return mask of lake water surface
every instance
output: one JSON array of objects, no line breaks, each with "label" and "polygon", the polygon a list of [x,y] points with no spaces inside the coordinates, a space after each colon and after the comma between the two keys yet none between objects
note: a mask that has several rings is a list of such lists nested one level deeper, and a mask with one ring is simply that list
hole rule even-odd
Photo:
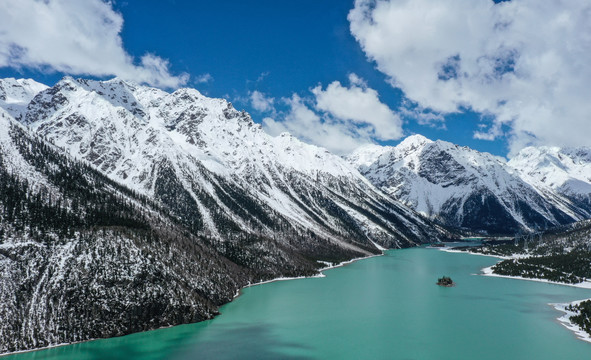
[{"label": "lake water surface", "polygon": [[[574,335],[555,320],[560,314],[547,303],[571,301],[591,297],[591,290],[520,280],[475,276],[481,269],[499,260],[488,257],[443,252],[435,249],[416,248],[388,251],[385,256],[371,258],[325,272],[327,277],[275,282],[245,289],[240,297],[221,309],[222,315],[210,321],[148,332],[112,339],[100,340],[6,357],[6,360],[44,359],[358,359],[591,359],[591,344],[576,339]],[[450,276],[458,285],[452,288],[439,287],[434,283],[442,275]]]}]

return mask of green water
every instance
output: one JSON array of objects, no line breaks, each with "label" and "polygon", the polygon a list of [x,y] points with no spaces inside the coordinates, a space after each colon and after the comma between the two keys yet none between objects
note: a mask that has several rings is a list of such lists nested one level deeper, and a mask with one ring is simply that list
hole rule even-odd
[{"label": "green water", "polygon": [[[101,340],[7,357],[6,360],[37,359],[337,359],[591,359],[591,344],[579,340],[555,320],[560,314],[547,304],[591,297],[591,290],[519,280],[474,276],[483,267],[492,265],[497,260],[487,257],[443,252],[433,249],[390,250],[385,256],[367,259],[341,268],[325,271],[327,277],[277,282],[245,289],[243,295],[221,309],[222,315],[211,321],[142,333],[114,339]],[[437,276],[450,275],[458,286],[451,288],[436,287]]]}]

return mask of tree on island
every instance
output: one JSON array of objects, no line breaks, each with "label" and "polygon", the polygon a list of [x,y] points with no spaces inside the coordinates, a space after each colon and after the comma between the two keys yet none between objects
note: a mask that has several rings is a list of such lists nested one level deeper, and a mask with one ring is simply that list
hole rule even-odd
[{"label": "tree on island", "polygon": [[454,286],[455,284],[450,277],[444,276],[440,278],[439,277],[437,284],[438,285],[448,287]]}]

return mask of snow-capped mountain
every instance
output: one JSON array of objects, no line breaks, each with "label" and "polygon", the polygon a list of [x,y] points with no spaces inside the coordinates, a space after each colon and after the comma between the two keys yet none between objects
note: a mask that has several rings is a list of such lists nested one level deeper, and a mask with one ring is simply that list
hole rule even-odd
[{"label": "snow-capped mountain", "polygon": [[0,315],[0,353],[30,349],[96,338],[117,336],[161,327],[207,319],[217,314],[217,307],[232,299],[238,289],[250,282],[277,276],[296,268],[303,274],[312,272],[316,264],[303,262],[296,256],[281,260],[282,265],[271,269],[271,273],[256,272],[235,264],[223,256],[205,239],[189,232],[147,198],[135,194],[83,163],[72,159],[27,131],[6,112],[0,108]]},{"label": "snow-capped mountain", "polygon": [[[379,191],[352,166],[342,159],[321,148],[306,144],[287,134],[272,138],[245,113],[236,110],[226,100],[209,98],[192,89],[181,89],[172,93],[115,79],[108,81],[77,80],[67,77],[54,86],[39,92],[16,119],[76,158],[85,160],[115,181],[159,201],[174,213],[182,216],[188,227],[213,238],[226,240],[250,236],[274,237],[283,246],[298,248],[307,255],[340,258],[376,252],[375,243],[385,247],[407,246],[442,236],[441,232],[415,213]],[[257,245],[246,242],[236,261],[248,262],[260,252]],[[220,248],[230,252],[227,240]]]},{"label": "snow-capped mountain", "polygon": [[409,136],[396,147],[362,147],[349,156],[348,160],[354,165],[375,185],[413,209],[447,225],[502,234],[508,234],[521,229],[528,230],[548,227],[563,224],[590,217],[590,212],[577,206],[567,199],[557,194],[541,191],[522,179],[516,171],[501,158],[443,141],[432,141],[420,135]]},{"label": "snow-capped mountain", "polygon": [[380,192],[349,163],[321,148],[303,143],[287,134],[271,138],[243,112],[236,111],[226,100],[208,98],[193,89],[182,89],[171,93],[114,79],[107,82],[65,79],[50,88],[30,83],[25,92],[15,86],[0,107],[0,273],[7,275],[0,278],[0,353],[100,337],[108,337],[209,318],[245,284],[285,276],[312,275],[324,264],[379,253],[381,247],[404,247],[451,237],[450,233]]},{"label": "snow-capped mountain", "polygon": [[389,146],[382,146],[374,144],[368,144],[358,148],[352,153],[347,156],[347,161],[359,169],[365,169],[371,165],[382,155],[391,151],[392,151],[393,147]]},{"label": "snow-capped mountain", "polygon": [[48,87],[31,79],[22,79],[6,78],[4,79],[0,79],[0,108],[5,109],[8,113],[14,117],[20,116],[34,96]]},{"label": "snow-capped mountain", "polygon": [[578,148],[538,147],[527,147],[521,151],[509,161],[508,165],[515,169],[525,181],[545,192],[553,192],[565,197],[580,207],[591,211],[591,148],[586,147]]}]

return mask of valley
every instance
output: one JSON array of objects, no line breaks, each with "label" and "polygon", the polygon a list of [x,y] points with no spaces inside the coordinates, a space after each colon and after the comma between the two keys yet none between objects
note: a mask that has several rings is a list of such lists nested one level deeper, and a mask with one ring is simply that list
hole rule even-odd
[{"label": "valley", "polygon": [[[586,200],[554,186],[533,181],[537,173],[485,153],[413,135],[396,147],[365,147],[344,158],[322,148],[304,143],[286,133],[272,138],[244,112],[238,111],[226,100],[209,98],[192,89],[180,89],[171,93],[118,79],[99,81],[66,77],[50,88],[30,80],[0,79],[5,101],[0,104],[1,193],[0,206],[0,267],[7,276],[1,279],[0,306],[8,319],[0,327],[0,352],[9,352],[114,336],[210,319],[246,285],[277,279],[317,275],[322,266],[380,254],[383,249],[404,248],[455,241],[467,235],[511,235],[516,232],[547,231],[554,241],[539,256],[526,258],[523,247],[494,246],[469,249],[493,255],[519,256],[519,260],[506,260],[493,267],[493,273],[575,283],[588,277],[588,228],[582,220],[590,216]],[[580,148],[572,176],[583,182],[589,165]]]}]

